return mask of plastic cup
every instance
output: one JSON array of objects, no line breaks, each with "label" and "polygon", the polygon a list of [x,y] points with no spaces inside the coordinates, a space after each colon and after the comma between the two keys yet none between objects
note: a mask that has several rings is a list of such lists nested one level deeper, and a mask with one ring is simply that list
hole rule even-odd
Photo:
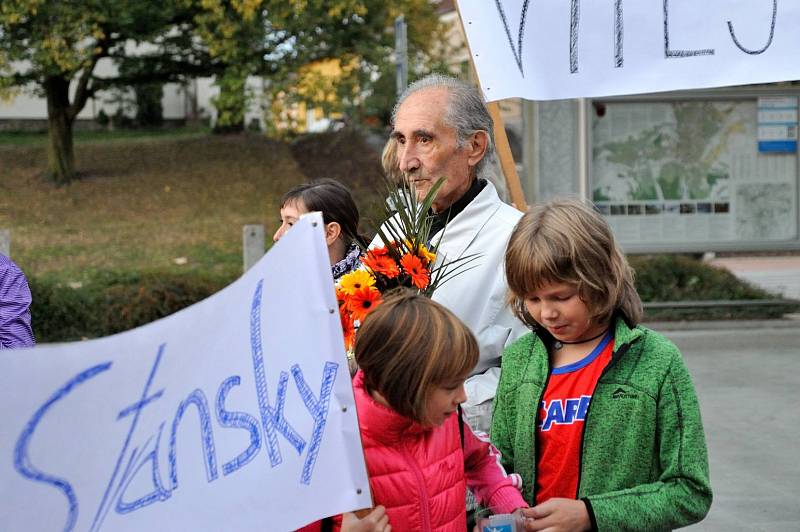
[{"label": "plastic cup", "polygon": [[475,520],[478,532],[522,532],[524,529],[522,525],[522,516],[511,514],[492,514],[490,509],[482,509],[475,513]]}]

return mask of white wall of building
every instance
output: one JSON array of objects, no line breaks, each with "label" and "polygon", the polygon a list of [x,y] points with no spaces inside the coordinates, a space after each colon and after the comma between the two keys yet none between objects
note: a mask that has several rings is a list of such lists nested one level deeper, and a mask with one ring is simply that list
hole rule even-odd
[{"label": "white wall of building", "polygon": [[[211,99],[219,94],[219,88],[214,85],[214,78],[207,77],[194,80],[185,85],[173,83],[164,84],[162,103],[164,119],[169,120],[187,119],[192,117],[194,93],[197,94],[197,106],[198,118],[210,117],[212,125],[216,120],[216,112]],[[47,106],[46,99],[26,90],[20,92],[8,100],[0,100],[0,120],[47,120]],[[118,110],[120,97],[118,93],[105,91],[98,93],[87,101],[86,105],[77,118],[91,120],[96,118],[101,109],[110,117]],[[250,77],[247,86],[253,95],[245,117],[245,124],[249,126],[255,119],[263,128],[264,122],[265,98],[262,78]],[[134,92],[130,88],[123,97],[132,102],[134,101]],[[70,88],[74,91],[75,83]],[[132,115],[133,111],[126,113]]]},{"label": "white wall of building", "polygon": [[[214,78],[206,77],[191,81],[185,85],[170,83],[164,84],[162,103],[164,120],[175,120],[211,117],[212,125],[216,118],[216,110],[210,100],[219,93],[219,88],[213,85]],[[0,120],[47,120],[46,98],[35,95],[33,90],[23,89],[6,99],[0,98]],[[107,116],[113,116],[117,111],[121,99],[135,102],[134,91],[130,89],[120,96],[119,92],[107,91],[99,92],[89,99],[79,114],[77,119],[94,120],[102,109]],[[264,82],[261,78],[250,77],[247,83],[248,88],[254,96],[245,115],[245,124],[250,125],[254,119],[264,128]],[[116,76],[118,70],[110,58],[102,58],[95,67],[95,75],[102,77]],[[138,45],[130,44],[128,53],[132,55],[146,51],[146,45]],[[74,81],[71,85],[71,98],[78,82]],[[135,107],[131,106],[127,114],[131,117],[135,112]],[[196,105],[198,117],[192,116]],[[20,64],[20,70],[25,66]]]}]

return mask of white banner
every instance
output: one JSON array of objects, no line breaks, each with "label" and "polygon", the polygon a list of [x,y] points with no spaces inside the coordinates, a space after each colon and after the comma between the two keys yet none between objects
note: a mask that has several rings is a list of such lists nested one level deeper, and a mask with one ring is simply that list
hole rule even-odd
[{"label": "white banner", "polygon": [[541,100],[618,95],[760,83],[800,79],[800,62],[796,59],[800,44],[800,2],[793,0],[569,0],[457,0],[472,55],[485,96],[490,101],[513,97]]},{"label": "white banner", "polygon": [[0,420],[0,512],[3,530],[59,531],[226,530],[280,531],[294,529],[324,516],[372,506],[321,217],[317,212],[304,218],[254,267],[233,284],[204,301],[164,319],[132,331],[97,340],[0,352]]}]

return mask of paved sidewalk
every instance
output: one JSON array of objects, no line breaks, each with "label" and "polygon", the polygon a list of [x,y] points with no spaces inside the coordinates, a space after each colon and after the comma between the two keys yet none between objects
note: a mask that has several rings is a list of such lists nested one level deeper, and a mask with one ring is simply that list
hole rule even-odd
[{"label": "paved sidewalk", "polygon": [[678,332],[695,331],[719,331],[722,335],[727,330],[752,330],[775,329],[795,329],[800,331],[800,314],[790,314],[781,319],[757,319],[735,320],[698,320],[658,321],[646,322],[642,324],[651,329],[664,333],[674,331]]},{"label": "paved sidewalk", "polygon": [[800,255],[793,256],[739,257],[720,257],[709,260],[709,264],[728,269],[738,277],[769,291],[787,298],[800,299]]},{"label": "paved sidewalk", "polygon": [[800,438],[800,327],[774,329],[762,324],[758,329],[663,331],[681,349],[694,381],[701,407],[708,447],[714,500],[708,518],[686,530],[700,532],[779,531],[800,530],[800,461],[798,457],[798,442]]}]

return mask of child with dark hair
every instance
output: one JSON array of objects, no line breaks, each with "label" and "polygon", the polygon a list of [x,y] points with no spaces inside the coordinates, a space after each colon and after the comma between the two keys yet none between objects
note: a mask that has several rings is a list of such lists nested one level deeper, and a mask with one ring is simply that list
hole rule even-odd
[{"label": "child with dark hair", "polygon": [[318,211],[322,213],[325,226],[325,234],[334,280],[358,268],[363,248],[367,242],[359,233],[359,211],[348,189],[342,184],[332,179],[321,179],[299,185],[291,189],[282,197],[280,210],[281,224],[272,238],[276,242],[296,223],[302,214]]},{"label": "child with dark hair", "polygon": [[608,223],[595,210],[576,200],[561,200],[535,206],[521,219],[511,235],[506,254],[506,272],[514,313],[534,331],[505,349],[493,416],[491,438],[503,455],[503,465],[523,477],[525,498],[532,508],[524,510],[527,530],[668,530],[700,521],[707,514],[712,500],[703,427],[694,386],[678,349],[666,337],[639,325],[643,308],[634,286],[632,270],[616,244]]}]

